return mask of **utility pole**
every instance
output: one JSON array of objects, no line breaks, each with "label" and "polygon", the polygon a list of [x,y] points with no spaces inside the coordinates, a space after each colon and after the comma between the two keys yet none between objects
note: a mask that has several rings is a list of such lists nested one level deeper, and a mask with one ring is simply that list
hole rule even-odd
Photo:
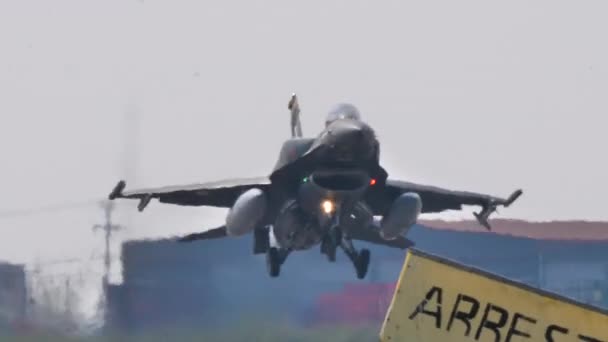
[{"label": "utility pole", "polygon": [[112,216],[114,209],[114,202],[107,200],[102,202],[101,201],[101,206],[104,211],[105,219],[104,224],[99,224],[94,226],[93,229],[94,230],[102,229],[105,233],[104,269],[103,284],[105,293],[105,291],[109,282],[109,278],[111,263],[111,259],[110,244],[112,233],[116,231],[120,230],[124,227],[112,223]]},{"label": "utility pole", "polygon": [[[110,248],[110,242],[112,237],[112,233],[124,229],[124,226],[119,225],[112,223],[112,217],[115,207],[114,202],[110,200],[105,200],[100,203],[105,215],[105,222],[94,226],[93,230],[102,229],[105,233],[104,272],[102,282],[103,294],[98,305],[98,313],[102,315],[104,323],[104,330],[108,328],[108,323],[111,322],[111,313],[108,309],[109,302],[108,301],[109,279],[111,270],[111,264],[112,260]],[[124,168],[122,171],[123,175],[122,179],[134,179],[137,153],[138,127],[138,109],[133,101],[129,101],[125,112],[123,125],[124,135],[124,148],[121,163]],[[130,222],[131,214],[127,219],[126,226],[130,226]]]}]

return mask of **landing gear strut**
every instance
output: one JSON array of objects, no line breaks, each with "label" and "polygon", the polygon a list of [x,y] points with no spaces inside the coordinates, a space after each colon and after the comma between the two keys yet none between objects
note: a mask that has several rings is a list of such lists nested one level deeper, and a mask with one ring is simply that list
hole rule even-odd
[{"label": "landing gear strut", "polygon": [[266,253],[270,247],[270,238],[269,234],[270,230],[269,227],[259,228],[254,230],[253,249],[253,254],[262,254]]},{"label": "landing gear strut", "polygon": [[331,263],[336,261],[336,251],[342,240],[342,233],[340,228],[335,227],[330,229],[328,233],[321,242],[321,253],[326,255]]},{"label": "landing gear strut", "polygon": [[367,249],[363,249],[359,252],[357,252],[353,245],[351,240],[347,238],[343,238],[341,242],[340,246],[344,251],[351,261],[355,267],[358,279],[363,279],[367,273],[370,260],[370,251]]},{"label": "landing gear strut", "polygon": [[279,277],[281,265],[286,261],[287,257],[291,251],[288,249],[284,249],[275,247],[271,247],[267,250],[266,257],[266,261],[268,272],[271,277]]}]

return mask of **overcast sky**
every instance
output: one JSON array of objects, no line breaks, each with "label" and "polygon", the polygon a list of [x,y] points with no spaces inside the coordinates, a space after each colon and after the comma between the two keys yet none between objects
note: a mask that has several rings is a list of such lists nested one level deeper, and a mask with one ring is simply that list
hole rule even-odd
[{"label": "overcast sky", "polygon": [[[381,139],[381,161],[392,177],[457,189],[470,190],[505,196],[521,186],[525,192],[518,202],[497,216],[533,219],[608,219],[605,200],[607,166],[605,154],[608,107],[608,2],[602,1],[312,1],[163,1],[145,0],[65,1],[0,0],[0,192],[1,212],[103,199],[120,178],[127,177],[128,188],[210,181],[231,177],[267,175],[274,164],[282,141],[289,136],[289,116],[286,107],[292,91],[299,93],[305,135],[318,134],[327,110],[336,102],[347,101],[356,105]],[[102,251],[102,234],[92,234],[91,225],[102,222],[102,213],[94,204],[69,210],[0,219],[0,258],[15,261],[97,255]],[[129,227],[119,238],[157,237],[190,232],[222,223],[224,211],[163,205],[153,202],[144,213],[137,213],[133,203],[121,202],[117,222]]]}]

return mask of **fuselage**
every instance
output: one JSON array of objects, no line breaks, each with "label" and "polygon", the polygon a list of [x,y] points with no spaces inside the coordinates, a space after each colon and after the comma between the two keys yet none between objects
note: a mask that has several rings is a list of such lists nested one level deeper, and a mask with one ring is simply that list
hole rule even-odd
[{"label": "fuselage", "polygon": [[306,249],[320,242],[331,226],[340,226],[346,233],[350,225],[367,225],[374,218],[363,199],[365,193],[375,182],[373,171],[378,168],[379,144],[371,127],[361,120],[345,119],[338,119],[328,123],[324,130],[314,139],[304,154],[311,151],[320,151],[307,166],[305,174],[297,180],[298,184],[282,203],[273,225],[273,231],[277,241],[281,246],[293,249]]},{"label": "fuselage", "polygon": [[[421,200],[417,194],[405,193],[394,198],[388,208],[378,212],[378,201],[382,201],[388,175],[379,164],[379,144],[371,127],[354,115],[327,120],[325,129],[315,138],[293,138],[284,143],[277,163],[270,176],[271,185],[264,190],[252,188],[239,195],[227,217],[226,228],[229,235],[241,235],[256,229],[270,227],[276,246],[285,250],[298,250],[307,249],[322,241],[326,242],[329,235],[335,242],[336,237],[331,234],[339,231],[343,238],[349,238],[350,232],[363,231],[370,232],[369,228],[378,228],[371,231],[379,234],[382,239],[392,240],[408,230],[416,220],[421,210]],[[373,219],[376,215],[383,216],[379,223]]]}]

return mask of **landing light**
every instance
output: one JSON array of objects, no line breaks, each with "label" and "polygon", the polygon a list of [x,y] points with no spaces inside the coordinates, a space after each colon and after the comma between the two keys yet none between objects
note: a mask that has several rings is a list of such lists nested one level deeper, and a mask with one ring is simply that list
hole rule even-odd
[{"label": "landing light", "polygon": [[322,202],[322,208],[324,212],[324,213],[328,214],[332,213],[334,209],[334,205],[332,201],[328,200],[326,200]]}]

